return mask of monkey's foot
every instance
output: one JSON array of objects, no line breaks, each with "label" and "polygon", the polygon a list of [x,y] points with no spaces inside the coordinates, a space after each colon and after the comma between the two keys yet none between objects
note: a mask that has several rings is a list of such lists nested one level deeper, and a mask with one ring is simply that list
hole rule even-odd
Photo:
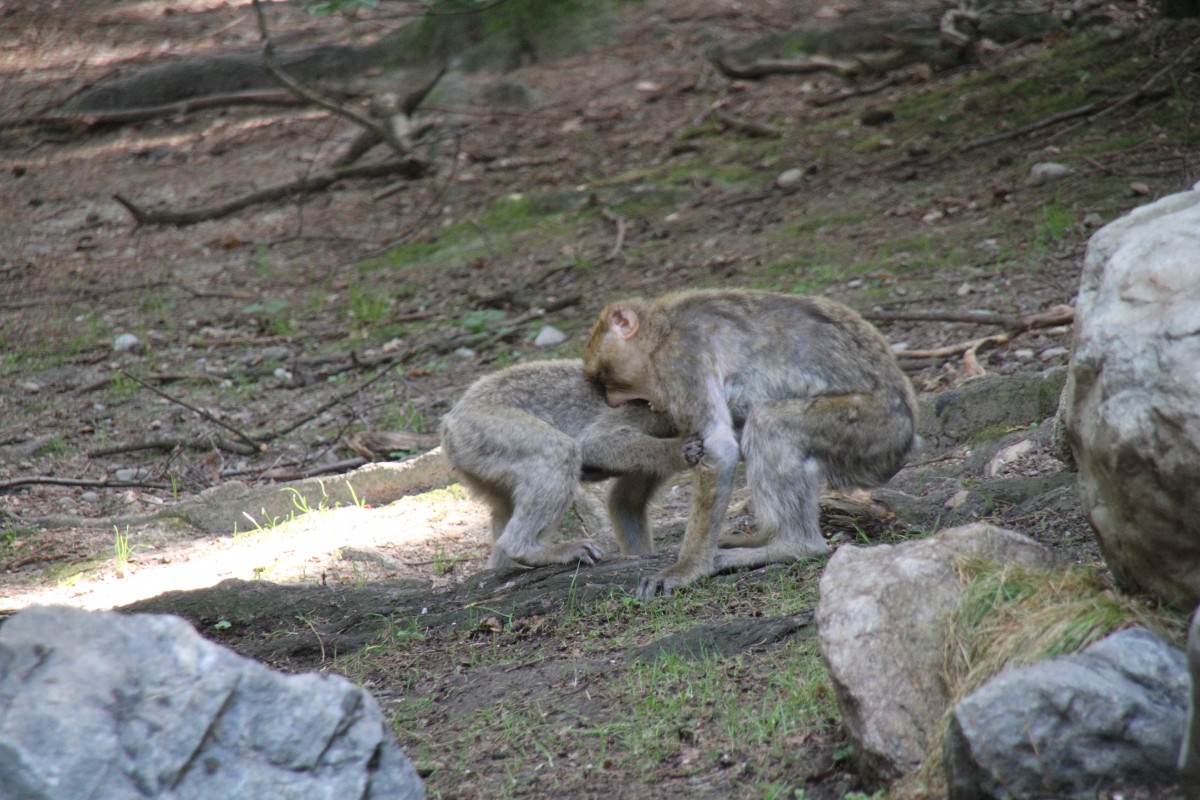
[{"label": "monkey's foot", "polygon": [[807,559],[827,556],[833,550],[822,540],[818,542],[773,542],[764,546],[752,547],[734,547],[718,550],[715,562],[715,571],[723,571],[736,568],[762,566],[779,563],[791,563]]},{"label": "monkey's foot", "polygon": [[651,600],[658,594],[668,598],[672,596],[675,589],[694,582],[700,578],[705,577],[711,573],[695,570],[691,568],[684,570],[677,570],[676,565],[651,576],[645,576],[640,580],[637,592],[637,598],[645,602]]},{"label": "monkey's foot", "polygon": [[729,531],[721,535],[718,541],[718,547],[723,549],[736,548],[758,548],[766,545],[771,539],[770,534],[754,531],[747,532]]},{"label": "monkey's foot", "polygon": [[523,566],[532,567],[559,564],[574,564],[578,562],[589,566],[597,564],[603,559],[604,551],[595,541],[584,539],[545,546],[517,555],[510,554],[512,559]]},{"label": "monkey's foot", "polygon": [[703,438],[698,434],[694,433],[685,439],[683,443],[683,458],[689,467],[695,467],[702,459],[705,453]]}]

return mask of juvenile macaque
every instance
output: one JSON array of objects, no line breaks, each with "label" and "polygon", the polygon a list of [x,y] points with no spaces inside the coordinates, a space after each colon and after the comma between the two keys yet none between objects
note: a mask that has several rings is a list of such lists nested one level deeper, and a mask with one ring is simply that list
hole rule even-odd
[{"label": "juvenile macaque", "polygon": [[670,475],[688,469],[684,446],[669,418],[640,403],[610,409],[601,387],[584,379],[580,360],[554,360],[519,365],[485,376],[474,383],[443,418],[440,435],[445,453],[467,487],[491,508],[493,547],[489,566],[500,569],[551,564],[596,563],[604,553],[591,539],[551,543],[547,540],[554,534],[573,499],[579,481],[616,478],[609,493],[608,508],[618,546],[624,554],[646,554],[654,549],[646,507],[657,486]]},{"label": "juvenile macaque", "polygon": [[[654,301],[628,300],[604,307],[584,351],[584,374],[604,387],[610,406],[643,399],[668,414],[680,432],[698,434],[703,444],[695,472],[692,508],[677,563],[640,583],[639,594],[644,600],[727,568],[793,561],[829,552],[819,530],[819,493],[823,486],[838,488],[878,486],[898,472],[915,444],[917,408],[912,387],[880,333],[851,309],[830,299],[745,291],[692,291],[666,295]],[[758,531],[752,538],[721,536],[739,458],[744,459]]]}]

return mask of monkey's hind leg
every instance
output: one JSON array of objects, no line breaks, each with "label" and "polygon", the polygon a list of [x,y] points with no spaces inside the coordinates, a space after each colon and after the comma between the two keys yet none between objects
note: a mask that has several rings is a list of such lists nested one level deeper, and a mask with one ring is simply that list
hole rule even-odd
[{"label": "monkey's hind leg", "polygon": [[647,506],[660,481],[656,477],[637,474],[620,475],[614,480],[608,496],[608,508],[614,535],[621,553],[625,555],[644,555],[652,553],[654,549],[653,534],[649,519]]},{"label": "monkey's hind leg", "polygon": [[[810,401],[763,402],[755,405],[747,419],[742,437],[742,451],[746,466],[747,481],[752,491],[757,530],[749,539],[748,546],[726,547],[718,551],[715,564],[718,570],[792,562],[826,555],[831,551],[821,535],[819,525],[819,494],[824,481],[824,466],[813,450],[808,427],[811,421],[806,416]],[[722,543],[733,543],[730,537],[723,537]]]},{"label": "monkey's hind leg", "polygon": [[519,486],[513,515],[495,544],[495,548],[520,565],[527,567],[582,562],[588,565],[597,564],[603,557],[603,549],[591,539],[574,540],[548,544],[544,540],[554,535],[574,496],[574,482],[564,482],[564,486]]},{"label": "monkey's hind leg", "polygon": [[574,496],[581,467],[579,448],[574,440],[550,426],[514,411],[504,426],[497,426],[496,416],[488,414],[480,419],[464,415],[449,426],[443,440],[451,443],[454,463],[467,486],[492,509],[492,553],[489,565],[497,569],[540,566],[549,564],[596,563],[604,554],[599,545],[588,539],[550,544]]}]

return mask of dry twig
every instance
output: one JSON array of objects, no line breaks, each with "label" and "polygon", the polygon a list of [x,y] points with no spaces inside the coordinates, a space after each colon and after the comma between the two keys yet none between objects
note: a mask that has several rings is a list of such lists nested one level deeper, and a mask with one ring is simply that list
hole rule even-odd
[{"label": "dry twig", "polygon": [[730,129],[741,132],[749,136],[773,138],[781,135],[780,129],[775,126],[735,115],[715,107],[712,112],[713,117],[720,123]]},{"label": "dry twig", "polygon": [[819,72],[833,72],[843,76],[851,76],[861,71],[862,67],[858,62],[833,59],[818,55],[790,60],[778,60],[762,59],[746,64],[733,64],[722,57],[712,59],[714,66],[727,77],[738,79],[758,79],[777,74],[801,75]]},{"label": "dry twig", "polygon": [[607,261],[615,260],[621,253],[626,235],[627,225],[625,218],[612,212],[607,209],[601,209],[602,216],[614,224],[616,228],[616,240],[612,248],[607,257]]},{"label": "dry twig", "polygon": [[937,348],[922,350],[902,350],[895,353],[899,359],[908,360],[944,359],[961,355],[964,363],[964,371],[969,375],[983,375],[984,371],[977,361],[978,353],[985,349],[1004,345],[1026,331],[1070,324],[1074,319],[1074,311],[1070,306],[1058,305],[1046,311],[1017,318],[1012,328],[1006,332],[978,338],[964,342]]},{"label": "dry twig", "polygon": [[167,400],[183,407],[195,413],[232,433],[246,445],[255,450],[265,452],[266,445],[256,441],[235,427],[219,419],[210,413],[188,403],[165,392],[136,376],[123,370],[119,370],[120,374],[130,379],[159,396]]},{"label": "dry twig", "polygon": [[0,130],[36,126],[63,128],[78,132],[102,125],[115,125],[167,117],[180,116],[196,110],[241,105],[298,106],[306,102],[290,91],[282,90],[236,92],[192,98],[171,103],[136,108],[67,113],[46,114],[0,123]]},{"label": "dry twig", "polygon": [[152,224],[184,226],[228,216],[253,205],[319,191],[341,180],[360,178],[374,178],[400,174],[409,179],[415,179],[424,175],[429,165],[423,160],[412,156],[402,159],[394,159],[383,162],[351,166],[315,174],[282,184],[248,193],[225,202],[186,211],[151,211],[142,208],[118,193],[112,197],[127,209],[139,224]]}]

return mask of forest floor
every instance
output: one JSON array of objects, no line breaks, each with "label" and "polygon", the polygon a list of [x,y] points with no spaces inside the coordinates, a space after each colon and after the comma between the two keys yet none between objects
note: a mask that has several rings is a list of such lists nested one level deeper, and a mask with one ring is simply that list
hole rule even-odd
[{"label": "forest floor", "polygon": [[[434,167],[419,180],[341,180],[329,189],[193,225],[136,225],[116,193],[152,210],[195,208],[324,169],[354,138],[356,129],[320,110],[247,105],[191,111],[127,124],[32,124],[91,86],[180,58],[256,48],[259,36],[250,7],[220,0],[0,3],[0,418],[0,610],[48,602],[180,612],[214,639],[283,669],[335,669],[365,683],[385,705],[435,797],[840,797],[859,788],[810,629],[819,563],[723,576],[651,608],[625,594],[640,572],[668,564],[689,504],[685,475],[662,494],[654,515],[667,550],[644,562],[616,559],[586,574],[540,569],[508,583],[487,572],[487,514],[457,486],[382,503],[296,503],[287,513],[246,506],[243,524],[212,530],[166,520],[159,512],[217,485],[269,486],[312,475],[334,484],[365,461],[347,442],[366,431],[412,431],[411,455],[431,447],[439,418],[475,377],[520,360],[574,356],[604,301],[701,285],[829,294],[869,316],[899,352],[949,347],[947,354],[903,361],[926,402],[985,380],[1059,381],[1070,352],[1070,324],[1037,327],[980,348],[976,365],[955,346],[1014,328],[1014,320],[1072,304],[1089,235],[1130,209],[1200,180],[1200,57],[1195,26],[1155,24],[1136,3],[1110,3],[1096,22],[986,48],[957,66],[910,64],[891,72],[847,78],[828,71],[750,79],[726,76],[707,57],[718,45],[732,52],[810,24],[826,31],[853,13],[850,3],[651,0],[623,5],[590,47],[502,72],[448,73],[422,107],[432,131],[417,149]],[[1006,523],[1057,549],[1066,561],[1103,566],[1047,437],[1035,431],[1054,411],[1036,403],[933,448],[945,462],[913,466],[893,483],[921,508],[874,527],[826,518],[835,544],[893,541],[927,533],[951,517],[946,493],[1008,478],[1042,494],[963,506],[958,516]],[[397,24],[384,13],[316,19],[289,5],[268,7],[278,46],[364,41]],[[666,659],[653,646],[686,631],[743,643],[699,657],[680,644]],[[354,90],[411,92],[429,68],[355,77]],[[1001,447],[1027,436],[1036,444],[1011,464],[993,460]],[[1051,161],[1067,169],[1048,180],[1031,179],[1032,166]],[[558,345],[534,344],[547,326],[566,334]],[[989,312],[999,325],[962,321],[968,312]],[[737,119],[771,127],[761,136]]]}]

